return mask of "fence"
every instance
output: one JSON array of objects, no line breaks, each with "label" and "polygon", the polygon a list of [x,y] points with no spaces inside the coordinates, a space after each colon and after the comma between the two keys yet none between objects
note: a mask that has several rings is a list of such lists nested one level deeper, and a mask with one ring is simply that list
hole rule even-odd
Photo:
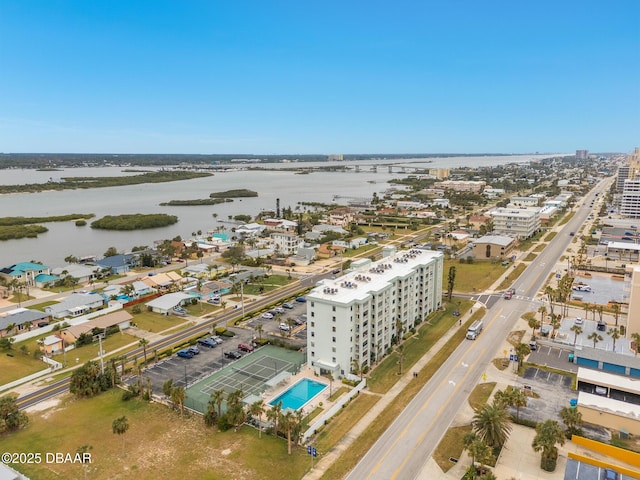
[{"label": "fence", "polygon": [[360,383],[345,396],[341,397],[329,410],[318,416],[314,423],[304,432],[301,438],[301,443],[305,444],[310,437],[316,433],[319,428],[320,428],[341,409],[347,403],[361,391],[366,387],[366,379],[363,379]]}]

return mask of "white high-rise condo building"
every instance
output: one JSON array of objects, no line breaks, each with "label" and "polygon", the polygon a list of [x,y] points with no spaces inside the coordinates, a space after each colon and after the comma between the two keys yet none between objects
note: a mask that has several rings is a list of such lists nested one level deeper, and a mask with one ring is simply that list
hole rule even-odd
[{"label": "white high-rise condo building", "polygon": [[530,237],[540,230],[541,225],[540,214],[540,208],[534,207],[529,208],[497,208],[490,212],[493,220],[493,232],[498,234],[510,236],[521,239],[525,239]]},{"label": "white high-rise condo building", "polygon": [[631,180],[625,180],[622,195],[620,213],[622,217],[636,219],[640,218],[640,179],[635,179]]},{"label": "white high-rise condo building", "polygon": [[398,251],[393,247],[384,247],[382,260],[373,262],[368,259],[354,260],[348,273],[338,278],[322,280],[307,296],[307,341],[308,363],[318,374],[330,373],[337,378],[371,365],[384,356],[397,339],[424,320],[426,316],[440,307],[442,299],[443,253],[435,251],[418,249]]}]

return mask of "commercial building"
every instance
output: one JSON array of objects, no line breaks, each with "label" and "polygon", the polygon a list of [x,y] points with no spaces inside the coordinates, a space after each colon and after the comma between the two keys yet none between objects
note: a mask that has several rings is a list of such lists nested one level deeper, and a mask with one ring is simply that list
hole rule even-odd
[{"label": "commercial building", "polygon": [[512,197],[508,206],[510,207],[514,207],[518,208],[523,207],[537,207],[540,202],[540,197]]},{"label": "commercial building", "polygon": [[575,156],[577,160],[585,160],[589,158],[589,155],[588,150],[576,150]]},{"label": "commercial building", "polygon": [[493,219],[493,232],[502,235],[511,236],[520,239],[525,239],[530,237],[540,230],[541,223],[540,216],[540,208],[498,208],[489,212]]},{"label": "commercial building", "polygon": [[620,213],[622,217],[635,219],[640,218],[640,178],[631,180],[631,179],[624,180],[624,184],[622,194]]},{"label": "commercial building", "polygon": [[436,184],[436,186],[442,188],[446,190],[451,190],[461,192],[471,192],[478,193],[482,192],[487,182],[481,181],[475,181],[453,180],[447,180]]},{"label": "commercial building", "polygon": [[484,259],[485,260],[495,258],[501,259],[507,257],[513,249],[516,243],[514,238],[506,236],[494,235],[486,235],[473,241],[473,253],[476,259],[480,260]]},{"label": "commercial building", "polygon": [[398,251],[393,247],[384,247],[382,259],[376,262],[366,259],[354,261],[348,273],[336,279],[325,279],[307,295],[308,334],[307,339],[308,363],[318,374],[331,373],[336,379],[352,372],[355,363],[361,368],[371,365],[383,356],[396,340],[422,321],[428,315],[440,307],[442,298],[443,258],[442,252],[417,249]]},{"label": "commercial building", "polygon": [[627,335],[630,339],[633,333],[640,333],[640,266],[633,267],[629,291],[629,299],[627,319]]}]

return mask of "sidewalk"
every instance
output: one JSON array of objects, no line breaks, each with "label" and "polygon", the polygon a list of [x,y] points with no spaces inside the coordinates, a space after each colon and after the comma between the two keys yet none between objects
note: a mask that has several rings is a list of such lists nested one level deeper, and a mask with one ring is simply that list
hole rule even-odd
[{"label": "sidewalk", "polygon": [[[373,407],[340,441],[329,451],[323,454],[322,458],[315,464],[313,470],[307,473],[303,478],[305,480],[316,480],[322,477],[326,471],[357,439],[378,417],[388,406],[402,391],[408,384],[414,380],[413,372],[421,370],[446,343],[457,330],[462,327],[456,326],[450,330],[434,344],[432,348],[408,370],[388,392],[381,396],[382,397]],[[469,319],[471,313],[467,312],[461,319],[463,324]],[[480,307],[480,303],[473,306],[474,310]],[[365,394],[373,394],[365,391]]]}]

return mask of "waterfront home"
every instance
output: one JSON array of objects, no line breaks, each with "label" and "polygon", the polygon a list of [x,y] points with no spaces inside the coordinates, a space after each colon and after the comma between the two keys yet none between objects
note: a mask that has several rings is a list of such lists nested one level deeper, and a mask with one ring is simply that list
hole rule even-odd
[{"label": "waterfront home", "polygon": [[21,262],[10,266],[0,268],[0,277],[5,278],[8,284],[14,280],[20,283],[30,286],[36,286],[37,281],[36,278],[40,275],[51,275],[50,267],[38,263],[30,262]]},{"label": "waterfront home", "polygon": [[135,256],[130,254],[120,254],[115,256],[106,257],[97,261],[96,264],[104,270],[108,270],[110,269],[113,274],[124,274],[128,272],[133,263]]},{"label": "waterfront home", "polygon": [[52,274],[60,278],[64,278],[68,276],[78,279],[78,283],[87,283],[95,279],[97,275],[101,268],[102,267],[77,264],[69,264],[62,267],[57,267],[52,270]]}]

